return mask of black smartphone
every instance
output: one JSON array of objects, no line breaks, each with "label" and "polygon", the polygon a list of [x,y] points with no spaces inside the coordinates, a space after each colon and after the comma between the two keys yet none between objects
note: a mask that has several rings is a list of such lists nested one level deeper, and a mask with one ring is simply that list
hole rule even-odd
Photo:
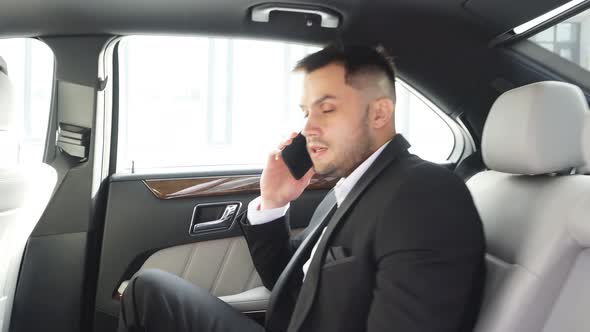
[{"label": "black smartphone", "polygon": [[284,148],[281,152],[281,155],[284,161],[294,178],[298,180],[298,179],[302,178],[313,165],[309,154],[307,150],[305,137],[300,133],[292,140],[292,143]]}]

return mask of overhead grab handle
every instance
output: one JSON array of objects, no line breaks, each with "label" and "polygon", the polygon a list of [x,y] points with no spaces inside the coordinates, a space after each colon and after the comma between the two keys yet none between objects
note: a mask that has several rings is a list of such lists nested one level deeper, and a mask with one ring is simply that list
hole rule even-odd
[{"label": "overhead grab handle", "polygon": [[268,4],[263,4],[252,7],[251,19],[255,22],[269,22],[270,18],[270,13],[274,11],[289,12],[301,13],[305,14],[318,15],[321,19],[320,23],[322,28],[338,28],[340,21],[339,15],[334,11],[324,8],[315,6],[301,5],[286,4],[266,3]]}]

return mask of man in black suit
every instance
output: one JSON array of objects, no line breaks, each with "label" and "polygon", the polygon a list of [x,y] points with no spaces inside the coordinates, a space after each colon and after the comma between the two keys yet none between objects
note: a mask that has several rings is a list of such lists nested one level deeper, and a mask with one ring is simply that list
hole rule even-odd
[{"label": "man in black suit", "polygon": [[[241,223],[256,268],[265,286],[272,291],[265,327],[260,326],[205,292],[173,276],[153,271],[142,273],[133,279],[131,292],[125,291],[120,331],[136,326],[146,330],[307,332],[312,331],[389,331],[410,332],[445,331],[462,332],[471,331],[475,323],[484,282],[484,240],[481,222],[470,195],[462,180],[445,169],[408,153],[408,141],[395,132],[394,120],[395,96],[395,75],[392,63],[382,50],[365,47],[342,47],[330,46],[301,60],[295,69],[304,73],[304,89],[301,106],[307,120],[303,132],[314,167],[301,179],[294,180],[280,156],[280,150],[290,143],[292,138],[284,142],[269,157],[261,178],[261,196],[251,203]],[[314,174],[338,177],[339,181],[317,208],[308,227],[298,236],[291,238],[287,213],[289,203],[300,196]]]}]

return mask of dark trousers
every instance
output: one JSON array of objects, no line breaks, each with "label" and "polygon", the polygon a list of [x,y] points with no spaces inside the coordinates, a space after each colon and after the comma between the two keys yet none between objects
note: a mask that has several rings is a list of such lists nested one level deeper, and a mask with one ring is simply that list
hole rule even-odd
[{"label": "dark trousers", "polygon": [[264,332],[264,327],[237,311],[202,288],[196,287],[183,279],[169,273],[158,270],[144,270],[133,277],[123,295],[121,303],[121,314],[119,320],[118,332],[158,332],[186,331],[201,332],[217,331],[232,332]]}]

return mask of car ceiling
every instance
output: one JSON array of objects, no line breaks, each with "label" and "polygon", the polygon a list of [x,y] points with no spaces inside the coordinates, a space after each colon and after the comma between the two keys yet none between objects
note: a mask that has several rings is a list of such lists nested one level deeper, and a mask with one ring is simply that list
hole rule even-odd
[{"label": "car ceiling", "polygon": [[[166,32],[202,32],[234,34],[260,33],[255,24],[248,24],[247,14],[250,7],[261,2],[252,0],[107,0],[95,1],[61,0],[46,1],[32,0],[3,0],[0,4],[0,34],[16,36],[101,34],[120,34]],[[404,34],[409,30],[393,30],[388,27],[400,21],[411,22],[434,31],[441,29],[440,23],[461,22],[481,30],[488,36],[495,36],[567,2],[567,0],[374,0],[317,0],[315,1],[287,1],[291,3],[304,3],[321,5],[335,10],[342,14],[345,32],[359,35],[363,32],[378,33],[385,30],[389,35]],[[375,20],[377,16],[367,15],[379,13],[380,20]],[[306,38],[303,32],[300,37]]]}]

